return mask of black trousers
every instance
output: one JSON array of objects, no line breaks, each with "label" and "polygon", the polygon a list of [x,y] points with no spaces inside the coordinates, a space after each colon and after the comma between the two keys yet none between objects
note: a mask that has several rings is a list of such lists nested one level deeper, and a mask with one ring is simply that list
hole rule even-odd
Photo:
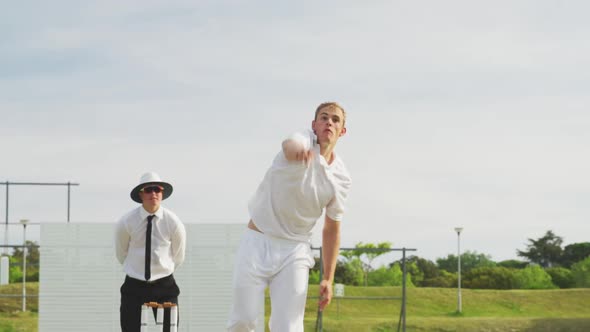
[{"label": "black trousers", "polygon": [[[120,290],[121,294],[120,321],[122,332],[140,332],[141,316],[141,306],[147,302],[156,302],[160,303],[167,302],[178,304],[178,295],[181,293],[172,274],[168,276],[149,283],[126,276],[125,280]],[[164,314],[164,332],[170,332],[170,309],[166,308]],[[154,317],[157,312],[154,308]]]}]

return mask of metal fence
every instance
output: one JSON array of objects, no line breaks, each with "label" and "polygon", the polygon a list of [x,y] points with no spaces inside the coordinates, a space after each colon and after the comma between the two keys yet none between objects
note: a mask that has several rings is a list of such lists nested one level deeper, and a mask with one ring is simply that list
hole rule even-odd
[{"label": "metal fence", "polygon": [[[0,298],[5,297],[14,297],[18,296],[22,297],[22,310],[26,312],[26,301],[27,297],[38,297],[38,295],[26,295],[26,284],[27,278],[26,274],[27,268],[27,250],[32,248],[34,245],[26,246],[27,236],[26,237],[27,226],[36,225],[40,225],[31,223],[26,219],[21,219],[19,223],[9,223],[10,217],[10,190],[11,186],[57,187],[66,187],[67,191],[66,202],[67,202],[66,219],[68,223],[70,222],[71,208],[71,190],[73,186],[79,186],[79,183],[69,182],[60,183],[58,182],[16,182],[6,181],[0,183],[0,185],[5,187],[5,212],[3,244],[0,245],[1,252],[0,256],[4,257],[8,256],[8,249],[22,248],[22,286],[22,295],[14,294],[0,294]],[[23,228],[23,241],[18,244],[10,244],[9,235],[9,226],[17,225]],[[7,271],[3,271],[0,266],[0,284],[8,283],[10,280],[4,280],[9,273],[10,269],[10,264],[8,264]]]},{"label": "metal fence", "polygon": [[[0,293],[0,298],[11,298],[20,297],[22,304],[22,311],[27,311],[27,299],[30,298],[38,299],[38,294],[27,294],[26,289],[27,291],[26,285],[27,281],[38,281],[38,275],[35,279],[27,276],[27,271],[31,271],[32,268],[39,269],[39,262],[32,263],[27,260],[28,255],[35,248],[39,248],[40,246],[32,242],[28,242],[27,233],[27,226],[38,226],[38,224],[30,224],[27,222],[23,222],[19,223],[6,224],[6,231],[8,231],[8,226],[15,226],[22,227],[22,243],[4,244],[0,245],[3,260],[9,259],[8,263],[3,262],[0,268],[0,284],[3,284],[19,282],[22,284],[22,290],[20,294],[16,293]],[[16,269],[20,268],[21,277],[20,280],[10,280],[10,271],[16,268]],[[18,257],[8,254],[10,249],[20,249],[22,256]],[[10,263],[10,257],[13,257],[18,261]]]},{"label": "metal fence", "polygon": [[[406,331],[406,311],[407,295],[406,291],[407,285],[406,254],[406,252],[415,251],[418,249],[402,248],[340,248],[340,252],[345,251],[361,250],[365,252],[402,252],[402,286],[401,284],[402,293],[400,297],[387,296],[373,297],[349,297],[343,296],[342,299],[353,300],[401,300],[401,308],[398,322],[397,331]],[[318,305],[315,332],[323,332],[323,312],[319,310],[319,306]],[[322,280],[323,272],[323,254],[322,247],[312,247],[313,250],[318,250],[320,254],[320,280]]]},{"label": "metal fence", "polygon": [[[398,318],[397,331],[406,331],[407,276],[406,261],[407,252],[417,251],[416,249],[404,248],[374,248],[370,249],[364,248],[362,250],[366,252],[401,252],[402,283],[401,286],[401,296],[343,296],[335,299],[339,307],[341,300],[348,301],[368,300],[371,301],[392,301],[401,303],[399,317],[396,312],[392,311],[392,318]],[[15,267],[15,264],[19,264],[22,268],[23,276],[26,276],[26,270],[34,267],[38,267],[27,262],[27,254],[34,248],[42,248],[37,244],[27,243],[27,227],[34,226],[40,226],[40,224],[16,223],[6,225],[13,227],[22,229],[22,242],[13,239],[13,243],[0,245],[0,249],[5,253],[11,249],[22,249],[22,259],[12,263],[10,267]],[[29,303],[29,311],[33,306],[38,308],[39,294],[27,294],[26,289],[26,283],[31,281],[23,277],[20,281],[22,284],[22,292],[10,294],[0,294],[0,298],[14,298],[18,297],[22,299],[22,310],[27,311],[27,300]],[[324,313],[317,310],[316,325],[315,331],[323,331],[324,325],[323,319]],[[322,279],[323,269],[323,254],[321,246],[313,249],[319,251],[320,260],[319,264],[320,280]],[[340,248],[340,252],[345,251],[359,250],[359,248]],[[309,297],[309,299],[318,299],[317,295],[316,297]],[[20,235],[16,232],[17,237]]]}]

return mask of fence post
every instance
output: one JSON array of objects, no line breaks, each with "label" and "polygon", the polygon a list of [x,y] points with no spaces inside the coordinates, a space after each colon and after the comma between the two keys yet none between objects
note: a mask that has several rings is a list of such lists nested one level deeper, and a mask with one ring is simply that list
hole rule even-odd
[{"label": "fence post", "polygon": [[402,320],[402,331],[405,332],[406,330],[406,272],[407,274],[406,265],[406,249],[404,246],[402,253],[403,278],[402,279],[402,309],[403,313]]},{"label": "fence post", "polygon": [[[318,300],[318,308],[316,322],[316,332],[322,332],[323,330],[323,313],[320,309],[319,302]],[[320,254],[320,264],[319,275],[320,283],[323,279],[323,254],[322,247],[319,248]]]},{"label": "fence post", "polygon": [[22,311],[25,312],[26,310],[26,260],[27,256],[26,235],[26,229],[28,221],[27,219],[21,219],[20,222],[23,226],[23,264],[22,269],[23,273],[22,282]]}]

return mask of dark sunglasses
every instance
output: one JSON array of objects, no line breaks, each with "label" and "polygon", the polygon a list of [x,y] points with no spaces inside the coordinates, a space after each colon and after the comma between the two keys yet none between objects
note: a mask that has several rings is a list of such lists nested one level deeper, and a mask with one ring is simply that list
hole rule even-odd
[{"label": "dark sunglasses", "polygon": [[163,192],[164,189],[158,186],[148,186],[150,187],[146,187],[140,190],[141,191],[149,194],[154,192],[157,193]]}]

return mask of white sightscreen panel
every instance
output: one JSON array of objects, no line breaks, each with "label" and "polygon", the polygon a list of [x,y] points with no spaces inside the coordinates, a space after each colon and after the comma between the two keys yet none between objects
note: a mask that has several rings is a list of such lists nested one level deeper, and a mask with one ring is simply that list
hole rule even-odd
[{"label": "white sightscreen panel", "polygon": [[[80,224],[71,223],[67,224],[45,224],[41,226],[40,259],[41,268],[39,294],[39,332],[96,331],[120,331],[119,320],[120,287],[125,276],[115,256],[113,243],[114,239],[114,224],[110,223]],[[180,316],[179,332],[190,332],[202,331],[206,332],[225,331],[225,326],[231,303],[231,283],[235,251],[246,225],[239,224],[186,224],[187,234],[187,247],[185,263],[174,274],[181,291],[179,298]],[[256,331],[263,332],[264,328],[261,324]],[[261,316],[258,321],[263,322],[265,317]]]}]

